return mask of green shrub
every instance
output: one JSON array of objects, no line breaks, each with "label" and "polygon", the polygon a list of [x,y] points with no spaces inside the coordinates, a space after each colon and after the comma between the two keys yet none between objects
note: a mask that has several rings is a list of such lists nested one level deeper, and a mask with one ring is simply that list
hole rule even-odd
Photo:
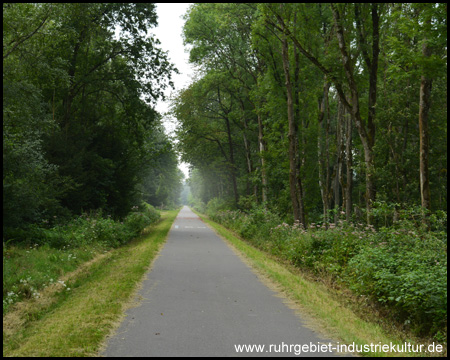
[{"label": "green shrub", "polygon": [[143,202],[139,207],[139,211],[146,215],[152,223],[154,223],[159,220],[161,216],[160,212],[156,210],[153,206],[147,203]]},{"label": "green shrub", "polygon": [[124,223],[125,227],[129,233],[129,236],[132,237],[138,236],[143,229],[151,223],[150,219],[147,216],[142,213],[131,213],[124,218]]},{"label": "green shrub", "polygon": [[93,212],[76,217],[64,225],[58,225],[48,228],[37,225],[32,225],[25,229],[16,230],[10,242],[20,244],[12,247],[9,243],[3,249],[3,269],[4,273],[3,284],[3,311],[7,310],[14,303],[28,297],[39,297],[39,290],[57,279],[61,272],[71,271],[75,269],[78,264],[91,258],[93,253],[99,250],[114,248],[126,243],[138,235],[149,225],[157,221],[160,217],[160,213],[153,207],[143,202],[139,207],[135,206],[124,221],[114,221],[109,215],[103,216],[101,211]]},{"label": "green shrub", "polygon": [[119,240],[122,244],[127,242],[133,238],[137,236],[148,226],[158,220],[160,216],[158,212],[150,205],[145,203],[138,207],[136,206],[132,208],[132,212],[129,213],[125,218],[123,223],[125,232],[123,238]]},{"label": "green shrub", "polygon": [[195,210],[201,213],[206,213],[206,204],[203,202],[199,200],[193,198],[190,202],[189,205]]},{"label": "green shrub", "polygon": [[13,243],[26,244],[35,244],[42,245],[46,244],[53,248],[61,249],[67,246],[78,247],[97,243],[104,247],[111,248],[116,247],[127,242],[141,233],[144,228],[158,220],[160,216],[159,212],[155,208],[150,205],[144,203],[139,206],[133,207],[131,212],[125,217],[124,221],[114,221],[110,215],[103,216],[101,210],[88,214],[86,213],[76,217],[64,225],[55,225],[50,228],[35,224],[29,226],[25,229],[17,229],[14,233]]},{"label": "green shrub", "polygon": [[376,236],[372,237],[371,242],[349,261],[346,278],[350,288],[357,293],[371,296],[374,300],[387,305],[396,310],[405,322],[413,324],[419,333],[433,332],[446,325],[447,311],[447,251],[446,234],[437,237],[435,233],[421,231],[411,223],[404,221],[395,228],[382,228]]},{"label": "green shrub", "polygon": [[[210,218],[234,231],[257,247],[291,262],[296,266],[309,269],[320,274],[326,273],[342,283],[346,283],[356,294],[367,295],[394,310],[398,317],[414,326],[417,331],[423,334],[442,333],[446,326],[447,308],[447,255],[446,212],[440,212],[428,216],[426,224],[423,220],[423,211],[416,208],[398,210],[398,220],[389,228],[382,228],[377,232],[373,226],[351,223],[341,220],[336,224],[311,224],[307,230],[300,228],[298,224],[290,225],[286,223],[276,214],[262,207],[254,206],[244,211],[236,210],[223,210],[211,213]],[[380,204],[375,215],[379,218],[379,222],[388,223],[394,208]]]},{"label": "green shrub", "polygon": [[209,216],[223,210],[229,209],[233,206],[232,205],[231,203],[223,199],[217,197],[212,199],[207,203],[205,213]]}]

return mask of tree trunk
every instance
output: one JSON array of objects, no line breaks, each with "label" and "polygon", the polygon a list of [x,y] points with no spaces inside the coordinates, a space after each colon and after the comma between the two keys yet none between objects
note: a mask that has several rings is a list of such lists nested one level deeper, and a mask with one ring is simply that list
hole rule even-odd
[{"label": "tree trunk", "polygon": [[[420,92],[419,115],[419,127],[420,149],[420,181],[421,203],[422,207],[429,210],[431,209],[429,178],[429,142],[428,119],[431,97],[432,79],[423,74],[421,77]],[[422,51],[424,56],[429,58],[431,55],[431,50],[426,42],[424,42]]]},{"label": "tree trunk", "polygon": [[262,196],[262,202],[265,203],[267,202],[267,185],[268,187],[266,170],[265,157],[264,159],[266,147],[264,139],[264,130],[262,122],[261,115],[259,114],[257,115],[258,123],[258,135],[259,149],[261,165],[261,172],[262,190],[261,188]]},{"label": "tree trunk", "polygon": [[346,197],[345,206],[346,220],[349,221],[351,220],[352,210],[353,205],[352,201],[353,181],[352,156],[352,121],[351,116],[347,115],[346,120],[347,125],[346,130],[346,150],[345,148],[346,156]]},{"label": "tree trunk", "polygon": [[[360,137],[363,146],[366,171],[366,191],[365,195],[367,215],[367,223],[370,224],[373,222],[371,211],[373,202],[375,201],[375,184],[374,180],[375,172],[373,148],[374,136],[370,133],[375,130],[370,128],[368,134],[361,117],[359,105],[359,95],[357,85],[354,76],[350,57],[347,51],[344,35],[339,12],[334,4],[331,4],[336,28],[336,34],[338,41],[340,51],[342,56],[342,60],[351,96],[351,105],[349,108]],[[370,107],[374,110],[376,97],[376,91],[373,99]],[[371,89],[374,85],[376,88],[376,76],[369,85]],[[347,101],[343,103],[347,105]]]},{"label": "tree trunk", "polygon": [[285,75],[285,83],[287,95],[287,109],[289,129],[288,134],[289,148],[288,153],[290,169],[289,170],[289,175],[290,193],[293,210],[294,220],[304,224],[300,208],[300,204],[298,200],[297,178],[296,153],[296,142],[297,138],[295,128],[294,109],[294,105],[292,93],[292,85],[290,79],[288,49],[288,43],[284,35],[282,42],[282,49],[283,67]]},{"label": "tree trunk", "polygon": [[[251,191],[250,187],[251,188],[249,176],[252,174],[253,170],[253,164],[251,154],[251,150],[250,143],[248,139],[246,134],[248,129],[248,125],[244,112],[244,105],[242,101],[241,102],[241,113],[243,114],[243,118],[242,122],[243,122],[244,131],[242,131],[243,140],[247,165],[247,170],[248,174],[247,179],[247,195],[250,195]],[[254,194],[256,201],[257,199],[257,189],[255,184],[253,187],[253,196]]]},{"label": "tree trunk", "polygon": [[[329,197],[329,179],[328,161],[325,161],[324,156],[324,152],[328,158],[328,113],[326,117],[326,115],[328,100],[328,95],[330,84],[326,79],[325,75],[325,80],[322,97],[319,101],[319,111],[318,122],[319,126],[318,133],[318,159],[319,179],[319,183],[321,194],[323,206],[323,213],[324,223],[327,224],[328,223]],[[322,150],[322,134],[325,130],[325,151]],[[325,124],[322,123],[325,118]]]},{"label": "tree trunk", "polygon": [[238,206],[239,198],[237,187],[236,174],[236,168],[234,158],[233,144],[232,143],[231,132],[230,125],[228,117],[226,117],[226,123],[228,139],[230,155],[230,160],[231,174],[233,187],[234,197],[236,207]]},{"label": "tree trunk", "polygon": [[343,140],[344,136],[344,115],[345,109],[341,101],[339,101],[338,104],[337,125],[336,130],[336,138],[337,142],[336,157],[335,173],[334,188],[334,210],[335,208],[334,222],[337,223],[339,218],[340,206],[340,196],[339,185],[341,185],[342,191],[342,197],[345,198],[345,193],[343,183],[343,164],[344,142]]}]

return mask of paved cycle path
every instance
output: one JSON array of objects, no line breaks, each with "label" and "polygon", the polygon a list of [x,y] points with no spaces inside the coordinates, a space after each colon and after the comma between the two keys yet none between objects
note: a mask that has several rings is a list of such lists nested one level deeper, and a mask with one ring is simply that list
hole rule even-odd
[{"label": "paved cycle path", "polygon": [[[179,213],[173,224],[166,243],[148,274],[139,293],[141,297],[140,304],[126,312],[126,317],[114,335],[108,341],[105,350],[99,355],[108,356],[197,356],[296,356],[301,345],[326,344],[330,342],[303,325],[301,319],[282,300],[275,292],[266,287],[229,247],[195,214],[186,206]],[[235,345],[265,345],[263,352],[249,351],[237,352]],[[325,356],[336,355],[328,352],[307,352],[303,356]]]}]

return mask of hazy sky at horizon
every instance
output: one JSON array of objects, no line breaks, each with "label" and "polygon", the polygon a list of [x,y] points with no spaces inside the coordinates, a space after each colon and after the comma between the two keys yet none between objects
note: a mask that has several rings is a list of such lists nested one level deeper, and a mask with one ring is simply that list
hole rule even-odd
[{"label": "hazy sky at horizon", "polygon": [[[182,37],[182,28],[184,24],[182,17],[187,11],[188,7],[193,4],[185,3],[156,3],[156,10],[158,17],[158,26],[151,31],[161,43],[161,49],[168,52],[169,60],[174,64],[181,74],[174,74],[172,80],[175,86],[175,91],[179,91],[191,83],[194,71],[188,61],[189,55],[184,49]],[[164,118],[163,122],[166,129],[167,134],[172,135],[176,127],[176,120],[164,115],[169,109],[169,101],[157,101],[156,110],[162,114]],[[187,178],[188,176],[188,165],[182,162],[179,166]],[[168,88],[165,93],[167,99],[173,94],[174,90]]]}]

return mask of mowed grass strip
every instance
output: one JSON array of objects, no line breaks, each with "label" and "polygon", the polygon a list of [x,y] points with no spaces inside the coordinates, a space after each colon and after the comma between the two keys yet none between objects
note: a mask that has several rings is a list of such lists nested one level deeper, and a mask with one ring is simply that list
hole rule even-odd
[{"label": "mowed grass strip", "polygon": [[[394,335],[389,334],[378,324],[369,322],[360,318],[351,310],[335,299],[323,284],[311,281],[302,276],[299,272],[292,271],[286,266],[275,260],[268,255],[245,242],[232,232],[221,225],[212,221],[205,216],[196,212],[210,226],[227,242],[260,277],[268,286],[282,293],[287,298],[285,303],[310,318],[308,325],[320,332],[326,337],[334,338],[339,345],[354,345],[362,346],[371,344],[380,346],[394,344],[398,344],[400,347],[406,343]],[[373,357],[424,356],[440,356],[438,355],[424,352],[396,352],[372,351],[359,353],[359,355]]]},{"label": "mowed grass strip", "polygon": [[[130,301],[144,275],[164,243],[173,222],[179,210],[164,212],[161,221],[147,228],[144,234],[123,247],[113,250],[93,261],[75,276],[68,276],[67,288],[48,295],[51,299],[32,302],[22,308],[22,314],[15,314],[20,326],[8,325],[13,331],[3,337],[3,356],[37,356],[41,357],[96,356],[106,337],[118,324],[126,308],[132,305]],[[14,314],[10,314],[10,321],[14,321]],[[28,319],[23,322],[23,316]],[[47,305],[43,306],[44,301]]]}]

